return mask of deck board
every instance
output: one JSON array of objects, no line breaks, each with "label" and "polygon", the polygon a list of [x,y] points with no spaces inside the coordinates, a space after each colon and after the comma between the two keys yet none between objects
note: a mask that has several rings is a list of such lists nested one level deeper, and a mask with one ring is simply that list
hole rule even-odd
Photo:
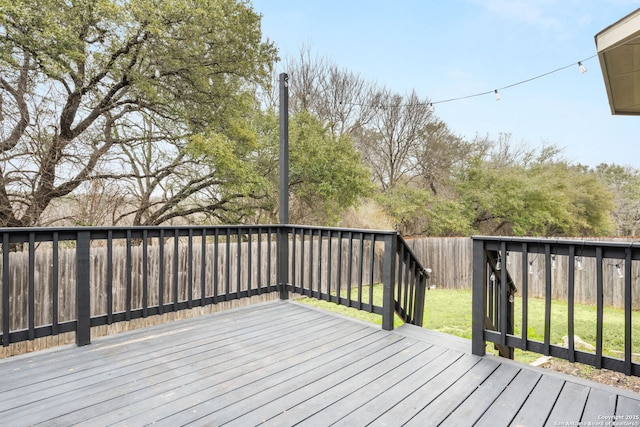
[{"label": "deck board", "polygon": [[412,375],[395,384],[385,391],[372,398],[363,405],[355,409],[336,422],[335,426],[347,427],[352,426],[368,425],[374,421],[381,415],[393,408],[412,394],[431,379],[447,368],[461,356],[461,355],[451,350],[446,350],[432,359],[428,360]]},{"label": "deck board", "polygon": [[471,389],[472,394],[466,399],[444,419],[442,426],[448,426],[455,427],[467,424],[470,425],[477,422],[483,415],[488,407],[490,407],[500,394],[513,380],[520,370],[514,366],[508,365],[500,365],[483,383],[474,390]]},{"label": "deck board", "polygon": [[[335,401],[321,410],[307,417],[300,425],[312,426],[341,424],[346,425],[362,425],[367,424],[362,420],[357,422],[346,420],[347,424],[344,424],[346,418],[370,404],[369,408],[375,408],[384,402],[388,401],[387,397],[397,394],[393,387],[402,387],[413,377],[419,378],[423,366],[432,363],[446,352],[444,348],[437,346],[431,346],[418,357],[411,360],[386,373],[373,381],[356,390],[346,399]],[[380,401],[375,401],[376,397],[381,397]]]},{"label": "deck board", "polygon": [[591,388],[589,394],[582,416],[581,420],[584,424],[588,425],[589,422],[594,423],[602,422],[603,418],[602,417],[615,415],[616,399],[617,396],[612,392]]},{"label": "deck board", "polygon": [[405,325],[397,331],[384,331],[375,326],[292,302],[276,301],[169,323],[97,339],[87,347],[68,346],[0,360],[0,420],[2,425],[91,426],[156,424],[160,426],[193,425],[331,425],[343,426],[466,425],[553,425],[555,421],[597,421],[604,416],[640,414],[640,395],[490,357],[471,356],[468,341]]},{"label": "deck board", "polygon": [[511,425],[535,425],[540,426],[544,425],[562,389],[564,382],[558,378],[543,376],[526,400],[523,406],[518,413]]},{"label": "deck board", "polygon": [[572,420],[581,419],[590,389],[591,388],[577,384],[566,382],[563,387],[544,426],[556,426],[568,420]]},{"label": "deck board", "polygon": [[476,426],[481,427],[503,426],[508,425],[520,410],[525,401],[537,384],[542,374],[521,369],[515,377],[503,390],[499,390],[500,394],[496,400],[487,408],[481,418],[477,421]]}]

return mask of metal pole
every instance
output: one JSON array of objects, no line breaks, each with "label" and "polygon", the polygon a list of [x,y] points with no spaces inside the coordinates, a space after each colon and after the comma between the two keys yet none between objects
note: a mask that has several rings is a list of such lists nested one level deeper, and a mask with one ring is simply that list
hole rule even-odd
[{"label": "metal pole", "polygon": [[289,222],[289,158],[288,135],[288,75],[282,72],[279,76],[280,99],[279,142],[279,178],[280,182],[279,191],[279,221],[280,225],[278,233],[277,248],[277,282],[281,299],[288,299],[287,285],[289,284],[289,242],[287,225]]},{"label": "metal pole", "polygon": [[288,75],[284,73],[279,74],[280,96],[279,113],[280,117],[279,138],[279,171],[280,175],[279,198],[279,221],[281,225],[289,224],[289,199],[288,195],[289,187],[289,155],[288,114],[289,95],[288,90]]}]

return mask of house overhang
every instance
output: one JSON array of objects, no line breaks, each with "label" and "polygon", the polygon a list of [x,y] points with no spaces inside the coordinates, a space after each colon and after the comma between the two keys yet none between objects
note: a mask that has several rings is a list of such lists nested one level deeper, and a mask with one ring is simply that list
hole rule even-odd
[{"label": "house overhang", "polygon": [[612,114],[617,115],[640,115],[640,8],[600,32],[595,37],[597,51]]}]

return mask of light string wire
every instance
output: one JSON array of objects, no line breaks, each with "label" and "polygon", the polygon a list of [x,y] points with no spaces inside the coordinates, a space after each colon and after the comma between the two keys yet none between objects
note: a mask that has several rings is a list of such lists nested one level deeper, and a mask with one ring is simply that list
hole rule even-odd
[{"label": "light string wire", "polygon": [[496,94],[502,90],[507,89],[530,82],[555,73],[571,67],[579,66],[588,61],[600,55],[621,47],[627,45],[631,44],[639,39],[640,39],[640,35],[637,36],[618,44],[613,45],[587,58],[547,72],[515,83],[491,90],[475,94],[426,103],[422,104],[432,106],[438,104],[456,101],[491,94]]},{"label": "light string wire", "polygon": [[544,73],[524,80],[520,81],[501,87],[487,91],[470,95],[452,98],[443,100],[424,103],[423,104],[429,105],[433,105],[450,102],[481,96],[496,93],[501,91],[507,89],[530,82],[555,73],[563,70],[569,68],[573,67],[578,66],[592,59],[599,54],[595,54],[587,58],[553,70]]},{"label": "light string wire", "polygon": [[[408,106],[428,106],[432,108],[436,105],[451,102],[492,94],[498,95],[500,91],[524,84],[536,80],[572,67],[580,66],[586,62],[600,55],[632,43],[640,39],[640,35],[638,35],[621,43],[611,46],[584,59],[535,76],[524,80],[520,81],[501,87],[469,95],[457,97],[436,101],[395,105],[377,105],[382,108],[388,108]],[[346,103],[355,106],[365,106],[365,104],[353,103]]]},{"label": "light string wire", "polygon": [[[501,91],[507,89],[527,83],[572,67],[579,66],[594,58],[599,54],[621,46],[619,45],[603,51],[581,60],[535,76],[524,80],[520,81],[498,88],[469,95],[457,97],[436,101],[414,103],[394,105],[376,105],[381,108],[395,108],[407,106],[427,106],[432,107],[436,105],[451,102],[492,94],[497,94]],[[365,106],[369,104],[354,103],[347,102],[346,104],[354,106]],[[623,45],[640,38],[639,36],[626,42]]]}]

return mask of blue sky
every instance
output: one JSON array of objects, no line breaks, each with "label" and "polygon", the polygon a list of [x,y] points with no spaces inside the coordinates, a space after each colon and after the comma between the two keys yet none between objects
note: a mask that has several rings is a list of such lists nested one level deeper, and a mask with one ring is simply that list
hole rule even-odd
[{"label": "blue sky", "polygon": [[[548,143],[563,148],[563,155],[568,161],[593,166],[604,162],[640,168],[640,117],[611,116],[599,63],[596,54],[594,35],[639,7],[640,1],[620,0],[380,0],[252,0],[253,8],[262,15],[263,34],[277,45],[282,58],[295,56],[303,46],[309,46],[312,52],[393,91],[404,94],[412,91],[434,102],[435,112],[457,134],[470,139],[477,135],[497,138],[500,133],[511,133],[513,143],[525,143],[533,148]],[[440,101],[494,90],[582,61],[589,71],[581,75],[577,65],[530,82],[500,91],[501,100],[496,102],[492,94],[451,102]],[[275,71],[287,72],[282,62]]]}]

